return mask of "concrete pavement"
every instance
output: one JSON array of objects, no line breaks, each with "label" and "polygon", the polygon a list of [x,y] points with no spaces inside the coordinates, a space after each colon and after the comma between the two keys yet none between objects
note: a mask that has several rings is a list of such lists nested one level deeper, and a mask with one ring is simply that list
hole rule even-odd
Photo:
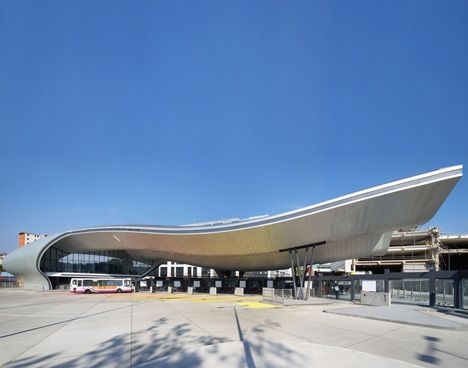
[{"label": "concrete pavement", "polygon": [[362,308],[345,302],[338,302],[331,305],[295,306],[283,307],[260,303],[260,296],[237,297],[224,295],[157,295],[151,294],[77,295],[55,292],[36,293],[15,289],[0,290],[0,364],[9,367],[112,367],[148,366],[169,367],[192,366],[243,366],[247,367],[320,366],[404,367],[412,364],[422,366],[464,367],[468,365],[468,334],[466,330],[444,330],[323,313],[323,309],[330,309],[347,307]]},{"label": "concrete pavement", "polygon": [[384,306],[367,306],[338,308],[325,309],[325,312],[329,313],[386,321],[400,323],[417,326],[454,330],[468,330],[468,319],[456,318],[454,320],[437,312],[433,309],[425,307],[409,305],[394,304],[390,307]]}]

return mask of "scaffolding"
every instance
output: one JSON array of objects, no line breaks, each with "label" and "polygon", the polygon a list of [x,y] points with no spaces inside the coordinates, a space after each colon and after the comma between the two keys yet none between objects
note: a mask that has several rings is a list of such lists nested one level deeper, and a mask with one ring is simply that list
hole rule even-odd
[{"label": "scaffolding", "polygon": [[395,231],[392,236],[391,242],[387,251],[384,255],[365,258],[352,259],[352,271],[370,271],[376,273],[382,272],[384,269],[388,268],[398,272],[422,272],[434,269],[435,271],[465,269],[468,262],[468,235],[442,235],[439,229],[435,227],[427,230],[403,231]]}]

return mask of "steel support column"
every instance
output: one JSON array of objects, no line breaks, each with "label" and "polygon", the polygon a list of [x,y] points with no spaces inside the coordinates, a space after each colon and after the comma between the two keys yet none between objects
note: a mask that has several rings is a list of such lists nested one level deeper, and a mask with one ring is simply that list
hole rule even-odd
[{"label": "steel support column", "polygon": [[454,287],[454,308],[461,309],[463,308],[463,290],[462,279],[460,276],[460,272],[458,271],[453,279]]},{"label": "steel support column", "polygon": [[429,274],[429,306],[431,307],[435,307],[436,303],[436,272],[434,267],[430,269]]},{"label": "steel support column", "polygon": [[389,269],[385,269],[384,272],[384,291],[385,293],[389,293],[390,289],[389,282],[389,277],[390,271]]},{"label": "steel support column", "polygon": [[309,263],[309,268],[308,281],[306,297],[306,301],[308,299],[310,295],[311,281],[311,277],[313,270],[313,256],[315,247],[312,247],[311,251],[311,255]]},{"label": "steel support column", "polygon": [[[326,241],[306,245],[302,246],[289,248],[285,249],[281,249],[280,252],[288,252],[291,264],[291,271],[293,280],[294,294],[295,299],[302,300],[307,300],[310,294],[312,266],[313,266],[313,258],[314,248],[321,245],[326,244]],[[304,249],[304,257],[301,271],[301,264],[298,250]],[[309,271],[307,288],[305,288],[305,277],[308,269]],[[310,259],[309,256],[309,249],[310,251]],[[298,280],[295,280],[297,276]]]},{"label": "steel support column", "polygon": [[295,269],[294,262],[291,249],[288,252],[291,264],[291,273],[293,281],[294,295],[294,296],[297,300],[298,295],[297,294],[296,282]]}]

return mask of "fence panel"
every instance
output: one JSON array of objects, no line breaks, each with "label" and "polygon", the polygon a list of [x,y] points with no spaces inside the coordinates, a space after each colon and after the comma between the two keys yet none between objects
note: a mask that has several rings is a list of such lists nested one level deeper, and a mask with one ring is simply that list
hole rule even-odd
[{"label": "fence panel", "polygon": [[429,279],[402,279],[400,280],[390,280],[390,290],[392,302],[399,303],[412,304],[429,305]]},{"label": "fence panel", "polygon": [[462,289],[463,307],[464,309],[468,309],[468,279],[464,278],[462,281]]},{"label": "fence panel", "polygon": [[436,305],[451,307],[454,307],[454,281],[450,279],[436,279]]}]

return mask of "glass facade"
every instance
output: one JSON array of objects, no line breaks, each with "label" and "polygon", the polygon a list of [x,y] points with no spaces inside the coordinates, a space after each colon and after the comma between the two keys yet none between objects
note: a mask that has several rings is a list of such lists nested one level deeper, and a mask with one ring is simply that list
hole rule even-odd
[{"label": "glass facade", "polygon": [[41,259],[40,264],[40,268],[42,272],[65,272],[88,273],[118,274],[127,275],[137,275],[143,273],[149,269],[152,265],[131,259],[127,252],[119,250],[111,251],[99,251],[76,253],[71,253],[52,246],[45,253]]}]

